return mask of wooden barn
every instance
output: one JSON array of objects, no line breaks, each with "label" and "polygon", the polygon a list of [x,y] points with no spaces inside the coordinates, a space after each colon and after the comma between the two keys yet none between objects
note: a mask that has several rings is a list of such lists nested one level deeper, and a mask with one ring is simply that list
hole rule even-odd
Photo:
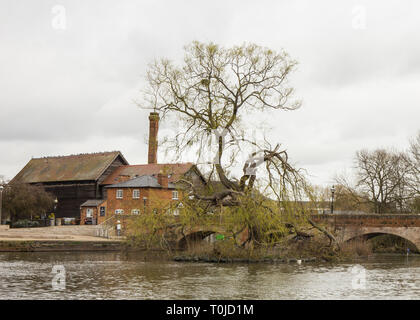
[{"label": "wooden barn", "polygon": [[88,200],[95,199],[104,199],[106,195],[102,184],[105,179],[121,166],[129,164],[118,150],[113,152],[107,152],[54,157],[34,158],[30,160],[27,164],[13,179],[10,183],[26,183],[43,186],[47,192],[51,193],[57,197],[58,203],[55,214],[57,218],[80,218],[80,206]]}]

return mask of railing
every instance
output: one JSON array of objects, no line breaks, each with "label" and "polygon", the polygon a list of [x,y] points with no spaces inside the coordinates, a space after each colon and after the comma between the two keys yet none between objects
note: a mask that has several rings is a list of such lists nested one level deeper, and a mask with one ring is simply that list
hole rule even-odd
[{"label": "railing", "polygon": [[96,226],[96,236],[99,237],[108,238],[108,239],[116,235],[115,232],[115,224],[116,216],[112,215],[114,216],[112,216],[100,224]]}]

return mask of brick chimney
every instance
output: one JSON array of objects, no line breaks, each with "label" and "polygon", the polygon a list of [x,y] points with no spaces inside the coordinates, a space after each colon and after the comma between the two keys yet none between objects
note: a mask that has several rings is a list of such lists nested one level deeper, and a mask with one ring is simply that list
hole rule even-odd
[{"label": "brick chimney", "polygon": [[168,174],[167,174],[163,172],[161,170],[158,174],[157,180],[160,185],[164,188],[168,188]]},{"label": "brick chimney", "polygon": [[156,164],[157,162],[157,157],[158,137],[157,139],[158,134],[159,118],[159,114],[155,112],[151,112],[149,116],[149,136],[148,163],[151,164]]}]

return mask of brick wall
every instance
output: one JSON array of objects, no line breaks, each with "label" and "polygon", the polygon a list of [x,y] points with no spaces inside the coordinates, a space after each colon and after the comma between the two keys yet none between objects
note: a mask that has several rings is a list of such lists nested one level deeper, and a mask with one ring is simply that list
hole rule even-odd
[{"label": "brick wall", "polygon": [[86,214],[87,216],[87,210],[92,208],[93,212],[92,218],[96,220],[97,222],[98,216],[98,208],[96,207],[82,207],[81,209],[80,220],[80,224],[83,225],[85,224]]},{"label": "brick wall", "polygon": [[[107,218],[115,214],[115,210],[120,209],[124,210],[124,215],[131,215],[133,209],[138,209],[140,213],[144,213],[145,208],[146,212],[150,212],[154,209],[160,209],[167,206],[171,203],[172,199],[172,193],[173,189],[144,188],[109,188],[107,196]],[[133,199],[133,190],[140,190],[140,194],[139,199]],[[123,199],[117,199],[116,196],[117,190],[123,190]],[[146,198],[146,207],[144,204],[144,198]]]},{"label": "brick wall", "polygon": [[313,219],[318,222],[326,222],[337,226],[342,225],[368,226],[371,227],[389,227],[393,226],[402,227],[420,227],[420,215],[413,215],[391,214],[370,214],[350,215],[342,214],[338,215],[330,214],[324,215],[317,215],[313,216]]}]

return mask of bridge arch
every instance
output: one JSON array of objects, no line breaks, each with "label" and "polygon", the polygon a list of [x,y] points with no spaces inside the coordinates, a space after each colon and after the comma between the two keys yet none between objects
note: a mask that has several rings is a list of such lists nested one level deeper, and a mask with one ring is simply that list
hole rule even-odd
[{"label": "bridge arch", "polygon": [[[232,233],[223,228],[223,226],[219,225],[208,225],[210,226],[205,226],[193,228],[187,231],[181,232],[181,229],[177,231],[178,236],[176,242],[176,247],[179,249],[187,249],[188,245],[191,244],[193,245],[202,242],[204,239],[213,234],[222,234],[226,237],[230,237]],[[248,237],[248,229],[244,228],[243,230],[239,231],[236,235],[237,240],[241,242],[245,241]]]},{"label": "bridge arch", "polygon": [[[396,228],[390,227],[386,228],[382,227],[368,227],[364,228],[360,228],[356,230],[344,232],[344,235],[342,241],[345,242],[351,241],[359,238],[363,238],[368,240],[376,237],[382,235],[391,235],[405,240],[410,243],[416,248],[417,252],[420,252],[420,232],[420,228],[410,228],[411,230],[407,230],[409,229],[404,227]],[[419,229],[419,230],[412,230],[413,229]]]},{"label": "bridge arch", "polygon": [[211,235],[217,233],[217,231],[213,230],[197,230],[184,235],[178,238],[177,243],[177,248],[182,250],[187,249],[188,249],[189,245],[194,245],[200,243],[206,238]]}]

